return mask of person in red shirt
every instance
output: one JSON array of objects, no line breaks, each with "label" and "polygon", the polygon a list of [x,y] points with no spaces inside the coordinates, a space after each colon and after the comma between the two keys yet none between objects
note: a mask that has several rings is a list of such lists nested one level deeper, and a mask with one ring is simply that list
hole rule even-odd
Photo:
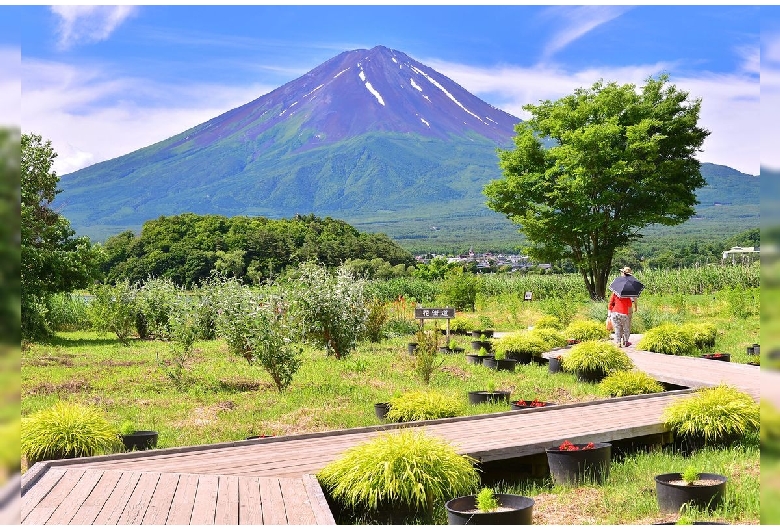
[{"label": "person in red shirt", "polygon": [[[619,346],[631,346],[629,341],[630,337],[631,317],[632,313],[636,308],[636,299],[627,297],[623,298],[613,292],[609,300],[608,307],[608,311],[614,327],[615,339],[615,343]],[[631,274],[631,269],[626,267],[620,271],[625,275]]]}]

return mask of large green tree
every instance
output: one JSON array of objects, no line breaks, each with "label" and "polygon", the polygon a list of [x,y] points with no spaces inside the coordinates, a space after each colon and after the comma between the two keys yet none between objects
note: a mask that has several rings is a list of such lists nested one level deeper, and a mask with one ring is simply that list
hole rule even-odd
[{"label": "large green tree", "polygon": [[48,140],[44,142],[40,135],[23,134],[21,140],[21,234],[22,338],[35,339],[47,333],[45,317],[47,299],[53,294],[85,287],[99,274],[100,250],[92,246],[88,238],[76,238],[68,220],[51,207],[58,191],[59,178],[52,169],[53,160],[57,156]]},{"label": "large green tree", "polygon": [[695,191],[705,184],[696,155],[709,132],[698,126],[701,99],[690,100],[687,93],[668,83],[668,75],[650,79],[638,90],[635,85],[597,82],[589,89],[582,88],[558,100],[523,106],[532,117],[516,126],[515,149],[499,151],[499,164],[505,177],[488,183],[484,190],[490,208],[505,215],[520,226],[529,243],[528,251],[534,258],[544,261],[571,260],[582,275],[591,298],[597,301],[605,296],[615,251],[642,237],[639,230],[651,224],[678,225],[694,215],[697,202]]}]

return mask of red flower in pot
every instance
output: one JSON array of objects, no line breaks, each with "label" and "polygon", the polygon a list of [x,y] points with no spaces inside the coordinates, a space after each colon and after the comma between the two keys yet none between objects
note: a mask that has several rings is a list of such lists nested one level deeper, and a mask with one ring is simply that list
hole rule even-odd
[{"label": "red flower in pot", "polygon": [[567,440],[558,447],[559,450],[566,451],[573,451],[593,449],[595,448],[595,444],[592,442],[590,442],[586,445],[580,448],[580,447]]}]

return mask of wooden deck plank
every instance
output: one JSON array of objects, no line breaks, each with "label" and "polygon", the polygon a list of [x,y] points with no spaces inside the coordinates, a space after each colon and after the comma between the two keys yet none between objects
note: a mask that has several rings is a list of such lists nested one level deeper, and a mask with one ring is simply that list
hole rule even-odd
[{"label": "wooden deck plank", "polygon": [[47,522],[49,524],[65,525],[70,524],[71,520],[81,506],[90,495],[101,478],[103,472],[98,470],[92,470],[86,469],[76,484],[70,491],[54,511]]},{"label": "wooden deck plank", "polygon": [[23,522],[30,513],[48,494],[65,473],[65,469],[52,469],[48,468],[35,484],[35,487],[27,491],[22,498],[21,509],[21,521]]},{"label": "wooden deck plank", "polygon": [[70,522],[71,525],[92,525],[119,481],[122,475],[122,471],[107,470],[102,472],[100,479],[90,494],[78,508]]},{"label": "wooden deck plank", "polygon": [[140,524],[162,525],[166,523],[180,478],[180,474],[170,473],[162,473],[156,486],[155,490]]},{"label": "wooden deck plank", "polygon": [[181,475],[173,498],[166,523],[170,525],[189,525],[191,520],[198,488],[199,475],[185,474],[187,475]]},{"label": "wooden deck plank", "polygon": [[144,516],[150,504],[161,475],[160,473],[148,472],[143,472],[118,521],[117,524],[126,524],[135,525],[142,524]]},{"label": "wooden deck plank", "polygon": [[95,519],[93,524],[98,525],[116,525],[122,513],[138,483],[141,477],[141,472],[123,472],[114,489],[106,501],[102,509]]},{"label": "wooden deck plank", "polygon": [[262,503],[263,523],[267,525],[288,525],[287,516],[279,482],[279,479],[273,478],[259,478],[259,486]]},{"label": "wooden deck plank", "polygon": [[39,503],[31,510],[23,520],[24,524],[39,525],[43,525],[49,520],[51,516],[68,494],[77,484],[85,470],[77,469],[79,470],[69,470],[65,473],[62,476]]},{"label": "wooden deck plank", "polygon": [[323,491],[315,475],[308,474],[303,476],[303,482],[310,500],[315,519],[315,524],[320,525],[336,525],[335,520],[326,499]]},{"label": "wooden deck plank", "polygon": [[215,519],[215,525],[228,525],[232,526],[238,524],[239,509],[238,511],[239,503],[238,477],[234,476],[226,476],[224,475],[219,477],[218,494],[216,508]]},{"label": "wooden deck plank", "polygon": [[212,525],[214,524],[218,491],[219,479],[217,476],[208,476],[204,475],[199,478],[194,506],[191,517],[190,524],[197,525],[201,525],[205,524]]},{"label": "wooden deck plank", "polygon": [[281,493],[284,500],[285,509],[288,524],[295,525],[313,525],[316,521],[311,505],[306,488],[304,485],[302,478],[279,479]]},{"label": "wooden deck plank", "polygon": [[259,487],[259,478],[255,477],[238,476],[239,494],[239,508],[238,512],[239,518],[238,524],[243,525],[259,525],[263,524],[260,490]]}]

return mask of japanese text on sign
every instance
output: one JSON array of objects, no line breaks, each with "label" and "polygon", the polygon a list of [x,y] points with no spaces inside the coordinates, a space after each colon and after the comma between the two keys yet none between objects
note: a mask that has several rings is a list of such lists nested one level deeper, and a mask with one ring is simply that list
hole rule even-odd
[{"label": "japanese text on sign", "polygon": [[415,308],[415,319],[450,319],[455,317],[455,310],[451,308]]}]

